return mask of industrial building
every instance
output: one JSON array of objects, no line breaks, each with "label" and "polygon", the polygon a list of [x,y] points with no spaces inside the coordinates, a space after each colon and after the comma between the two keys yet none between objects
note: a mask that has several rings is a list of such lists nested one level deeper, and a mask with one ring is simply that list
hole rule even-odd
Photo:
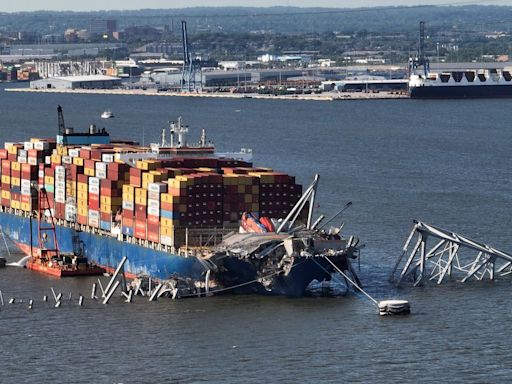
[{"label": "industrial building", "polygon": [[110,89],[121,85],[122,78],[102,75],[89,75],[87,76],[75,76],[55,77],[33,81],[30,84],[30,88],[37,89]]}]

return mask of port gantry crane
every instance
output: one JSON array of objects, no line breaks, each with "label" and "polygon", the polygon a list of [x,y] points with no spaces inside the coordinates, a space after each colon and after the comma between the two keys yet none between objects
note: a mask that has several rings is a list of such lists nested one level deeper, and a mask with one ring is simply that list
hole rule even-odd
[{"label": "port gantry crane", "polygon": [[181,90],[190,92],[197,88],[196,79],[196,74],[199,68],[198,67],[197,61],[193,59],[188,40],[187,23],[183,20],[181,21],[182,31],[183,57],[182,79],[181,82]]},{"label": "port gantry crane", "polygon": [[425,21],[420,21],[419,37],[417,57],[411,58],[409,60],[409,68],[410,74],[414,73],[418,67],[423,67],[424,75],[427,76],[430,70],[430,62],[428,58],[425,53]]}]

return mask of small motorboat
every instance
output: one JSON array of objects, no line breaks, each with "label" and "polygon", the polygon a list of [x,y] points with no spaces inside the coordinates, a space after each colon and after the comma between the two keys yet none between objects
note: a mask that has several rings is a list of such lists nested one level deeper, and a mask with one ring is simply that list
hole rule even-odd
[{"label": "small motorboat", "polygon": [[114,115],[112,111],[110,110],[106,110],[101,114],[101,118],[106,119],[110,118],[114,118]]}]

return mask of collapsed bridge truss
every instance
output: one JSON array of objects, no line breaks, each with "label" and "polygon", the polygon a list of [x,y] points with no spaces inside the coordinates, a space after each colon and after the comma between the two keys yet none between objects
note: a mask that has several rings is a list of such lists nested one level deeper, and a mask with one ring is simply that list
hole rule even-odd
[{"label": "collapsed bridge truss", "polygon": [[440,284],[447,278],[455,278],[465,282],[472,278],[482,281],[486,276],[493,281],[496,275],[502,276],[512,273],[512,255],[487,245],[458,234],[415,220],[413,228],[403,247],[403,252],[397,261],[390,275],[390,281],[398,285],[405,281],[412,281],[413,285],[417,286],[426,278],[435,281]]}]

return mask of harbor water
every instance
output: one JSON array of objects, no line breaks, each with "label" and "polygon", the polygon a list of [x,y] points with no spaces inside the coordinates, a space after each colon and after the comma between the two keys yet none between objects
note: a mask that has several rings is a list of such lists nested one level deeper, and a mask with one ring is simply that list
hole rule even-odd
[{"label": "harbor water", "polygon": [[[57,131],[57,104],[64,108],[66,126],[84,130],[91,124],[106,128],[113,138],[135,140],[146,143],[158,141],[163,127],[180,116],[190,127],[190,139],[198,138],[203,127],[221,152],[252,148],[255,166],[266,166],[292,174],[305,186],[319,172],[318,213],[333,214],[350,200],[354,204],[337,223],[345,222],[344,234],[358,236],[364,244],[359,275],[367,291],[378,299],[405,299],[411,301],[412,315],[403,317],[380,317],[373,303],[354,293],[337,297],[288,299],[283,297],[231,296],[151,302],[139,297],[129,305],[116,296],[107,306],[87,299],[84,307],[77,306],[78,294],[89,296],[93,279],[56,279],[19,268],[0,269],[0,286],[6,305],[0,308],[0,383],[168,383],[227,383],[452,382],[506,383],[512,373],[510,366],[511,309],[509,299],[512,276],[487,281],[395,288],[386,280],[416,218],[490,244],[506,251],[512,251],[511,223],[512,181],[512,137],[510,100],[376,100],[328,102],[103,95],[7,93],[0,91],[0,141],[24,141],[29,137],[54,135]],[[51,295],[50,287],[72,299],[58,308],[42,301],[43,295]],[[116,118],[105,120],[99,117],[106,108],[112,110]],[[8,254],[2,246],[0,254],[12,262],[22,256]],[[24,303],[7,305],[9,297],[16,297]],[[27,310],[29,298],[35,300],[33,310]]]}]

